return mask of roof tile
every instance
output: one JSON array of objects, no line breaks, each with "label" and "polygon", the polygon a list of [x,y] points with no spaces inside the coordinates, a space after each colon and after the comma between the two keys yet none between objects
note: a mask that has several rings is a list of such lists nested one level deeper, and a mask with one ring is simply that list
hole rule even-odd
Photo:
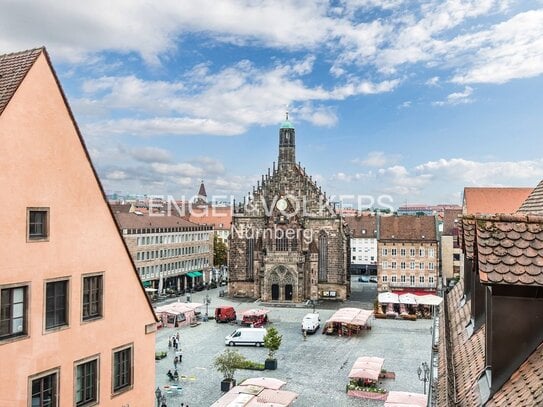
[{"label": "roof tile", "polygon": [[39,55],[40,55],[45,48],[37,48],[30,50],[8,54],[0,55],[0,115],[1,115],[21,83]]},{"label": "roof tile", "polygon": [[543,179],[531,193],[522,204],[517,212],[526,213],[531,213],[536,214],[543,215]]},{"label": "roof tile", "polygon": [[461,222],[462,230],[463,251],[468,258],[477,258],[480,280],[487,284],[505,284],[543,286],[543,216],[519,214],[500,214],[498,215],[464,215]]},{"label": "roof tile", "polygon": [[481,214],[511,213],[515,213],[532,192],[534,188],[518,188],[502,187],[498,188],[476,187],[466,187],[464,190],[464,200],[463,213],[468,215]]}]

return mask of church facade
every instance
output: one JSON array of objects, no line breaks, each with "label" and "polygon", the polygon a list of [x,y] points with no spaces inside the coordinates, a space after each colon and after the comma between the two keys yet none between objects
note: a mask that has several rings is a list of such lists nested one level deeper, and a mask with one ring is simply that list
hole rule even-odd
[{"label": "church facade", "polygon": [[326,195],[295,159],[295,129],[289,121],[287,113],[287,120],[283,122],[279,131],[279,154],[277,167],[273,165],[257,184],[249,198],[234,206],[229,254],[229,295],[259,299],[263,301],[296,302],[323,299],[346,299],[350,293],[349,262],[349,241],[347,228],[339,213],[327,199]]}]

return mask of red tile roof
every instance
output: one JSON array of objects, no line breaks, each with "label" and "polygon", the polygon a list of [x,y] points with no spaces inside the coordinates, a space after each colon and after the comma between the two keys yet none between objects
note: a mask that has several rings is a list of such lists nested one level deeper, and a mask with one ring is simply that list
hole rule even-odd
[{"label": "red tile roof", "polygon": [[480,279],[482,283],[497,284],[543,286],[543,217],[532,215],[503,215],[473,217],[476,227],[477,259]]},{"label": "red tile roof", "polygon": [[356,216],[344,216],[344,220],[347,224],[349,228],[351,233],[351,237],[358,238],[377,238],[377,217],[374,215],[358,215]]},{"label": "red tile roof", "polygon": [[494,395],[486,404],[487,407],[500,406],[543,406],[543,344],[541,344],[534,352],[519,368],[503,386]]},{"label": "red tile roof", "polygon": [[522,213],[530,213],[534,214],[543,215],[543,179],[536,187],[528,197],[522,204],[518,211]]},{"label": "red tile roof", "polygon": [[463,214],[485,214],[508,213],[515,213],[533,190],[533,188],[521,188],[505,187],[501,188],[487,187],[466,187],[464,190],[464,197]]},{"label": "red tile roof", "polygon": [[193,206],[188,219],[192,222],[203,225],[208,225],[213,226],[217,230],[230,230],[232,219],[232,207],[215,207],[208,205],[206,206]]},{"label": "red tile roof", "polygon": [[405,215],[401,216],[379,216],[379,241],[389,240],[418,241],[436,241],[436,231],[435,216],[418,216]]},{"label": "red tile roof", "polygon": [[25,51],[1,55],[0,56],[0,116],[4,110],[28,72],[38,57],[44,50],[44,47]]},{"label": "red tile roof", "polygon": [[459,225],[458,216],[462,214],[462,209],[461,208],[457,209],[444,209],[443,230],[443,235],[450,236],[454,235],[454,231]]},{"label": "red tile roof", "polygon": [[140,215],[133,213],[114,213],[115,218],[120,229],[139,229],[162,228],[201,228],[201,225],[196,224],[178,216],[149,216],[149,214],[144,214]]},{"label": "red tile roof", "polygon": [[461,231],[459,235],[459,246],[461,247],[464,254],[467,258],[473,258],[475,251],[475,238],[476,232],[475,221],[473,217],[463,216],[460,223]]}]

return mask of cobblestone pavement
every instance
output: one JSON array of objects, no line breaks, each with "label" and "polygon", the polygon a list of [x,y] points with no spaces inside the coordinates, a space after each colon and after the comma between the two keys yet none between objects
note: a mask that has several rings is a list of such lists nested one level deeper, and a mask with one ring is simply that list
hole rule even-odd
[{"label": "cobblestone pavement", "polygon": [[[384,379],[381,385],[390,390],[422,392],[424,384],[418,380],[416,370],[422,361],[429,363],[431,347],[431,320],[410,321],[377,319],[371,321],[372,328],[356,337],[344,337],[321,335],[322,329],[304,341],[300,329],[302,317],[312,309],[305,307],[270,307],[269,319],[283,336],[282,346],[277,353],[278,369],[274,371],[261,371],[239,370],[235,374],[238,384],[246,378],[265,376],[278,378],[287,382],[285,389],[299,393],[299,398],[295,403],[296,407],[330,406],[382,406],[383,402],[352,398],[346,395],[345,388],[348,381],[348,374],[356,358],[360,356],[376,356],[385,358],[384,368],[396,373],[396,380]],[[192,407],[208,407],[223,394],[220,390],[221,375],[213,367],[213,359],[225,350],[224,337],[239,327],[234,324],[218,324],[212,320],[193,327],[183,327],[179,329],[163,328],[157,332],[156,351],[168,350],[168,338],[179,331],[183,359],[178,368],[182,390],[177,394],[166,394],[168,407],[180,407],[182,402]],[[209,315],[213,315],[215,307],[222,305],[233,305],[239,317],[242,311],[260,306],[259,303],[230,300],[219,296],[219,288],[192,294],[192,302],[202,302],[207,293],[210,298]],[[316,311],[320,313],[322,324],[334,313],[335,309],[347,306],[371,308],[372,295],[369,302],[349,301],[342,303],[324,303],[316,306]],[[165,372],[173,368],[174,351],[170,350],[167,358],[156,362],[156,385],[163,389],[169,382]],[[234,347],[248,359],[263,363],[267,354],[266,348],[246,347]],[[375,285],[354,282],[352,290],[375,291]],[[179,301],[185,301],[185,297],[181,297]],[[202,314],[206,311],[203,305]]]}]

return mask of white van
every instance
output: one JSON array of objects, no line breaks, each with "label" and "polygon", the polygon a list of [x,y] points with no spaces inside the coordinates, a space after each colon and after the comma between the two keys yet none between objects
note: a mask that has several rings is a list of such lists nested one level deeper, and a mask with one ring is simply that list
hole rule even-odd
[{"label": "white van", "polygon": [[317,313],[309,313],[304,316],[304,317],[302,321],[302,331],[305,331],[304,330],[308,333],[314,333],[319,329],[320,325],[320,321],[319,314]]},{"label": "white van", "polygon": [[264,328],[240,328],[236,330],[230,335],[225,337],[225,345],[233,346],[238,345],[253,345],[259,347],[263,345],[264,337],[268,331]]}]

